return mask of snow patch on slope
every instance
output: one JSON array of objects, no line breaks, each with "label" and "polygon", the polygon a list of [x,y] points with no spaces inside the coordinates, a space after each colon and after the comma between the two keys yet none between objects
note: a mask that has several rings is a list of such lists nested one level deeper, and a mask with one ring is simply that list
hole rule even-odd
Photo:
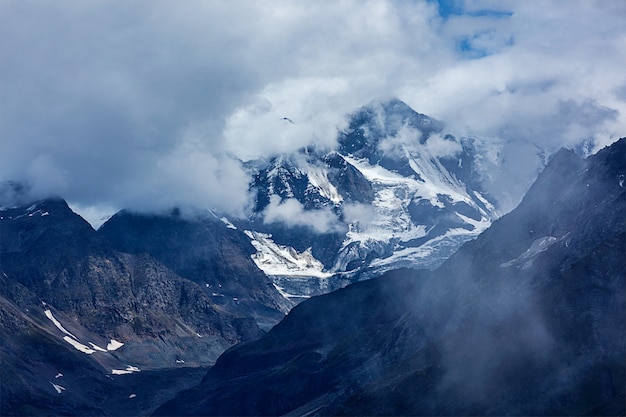
[{"label": "snow patch on slope", "polygon": [[232,224],[226,217],[221,217],[220,220],[230,229],[237,230],[237,227]]},{"label": "snow patch on slope", "polygon": [[105,349],[92,342],[89,342],[90,347],[80,342],[80,339],[66,329],[64,327],[54,316],[52,312],[48,307],[44,311],[45,316],[60,330],[66,335],[62,339],[74,347],[76,349],[86,354],[90,355],[98,351],[105,352],[116,350],[125,344],[112,339]]},{"label": "snow patch on slope", "polygon": [[110,351],[114,351],[118,349],[124,345],[124,343],[111,339],[107,346],[107,350]]},{"label": "snow patch on slope", "polygon": [[536,257],[541,253],[545,251],[556,242],[558,238],[551,236],[546,236],[535,240],[527,250],[518,257],[505,263],[499,264],[502,268],[514,266],[521,266],[522,269],[527,269],[531,267]]},{"label": "snow patch on slope", "polygon": [[276,275],[308,276],[320,278],[327,278],[333,274],[324,271],[324,265],[311,254],[311,250],[308,249],[301,253],[297,251],[293,248],[277,244],[271,239],[271,235],[253,231],[246,230],[245,233],[251,240],[251,242],[257,251],[252,257],[257,266],[269,276]]},{"label": "snow patch on slope", "polygon": [[62,325],[53,315],[50,309],[45,309],[44,313],[49,320],[51,320],[54,325],[60,330],[67,335],[73,337],[71,338],[78,339],[74,335],[65,329]]},{"label": "snow patch on slope", "polygon": [[[392,239],[396,239],[400,242],[407,242],[412,239],[420,238],[427,235],[426,227],[422,225],[416,225],[410,217],[408,207],[414,197],[428,200],[432,206],[444,208],[444,204],[438,197],[443,194],[449,197],[452,202],[464,202],[479,211],[483,217],[477,222],[464,216],[460,216],[465,222],[477,226],[478,230],[472,231],[469,235],[477,235],[491,223],[488,216],[470,197],[465,190],[464,186],[447,174],[442,174],[445,170],[438,161],[430,161],[430,166],[419,159],[410,159],[412,168],[423,178],[440,178],[436,180],[429,179],[423,180],[403,176],[388,170],[378,165],[372,165],[366,160],[345,156],[346,161],[358,169],[374,187],[375,197],[373,204],[376,211],[376,216],[374,220],[364,227],[351,228],[347,235],[346,246],[351,242],[358,241],[376,240],[388,242]],[[437,172],[433,172],[432,164],[437,164]],[[488,202],[484,198],[480,200],[487,206]],[[467,231],[458,232],[467,235]]]},{"label": "snow patch on slope", "polygon": [[297,294],[291,294],[285,291],[285,289],[275,283],[273,283],[274,286],[279,293],[285,298],[290,300],[293,299],[304,299],[309,298],[311,297],[307,295]]},{"label": "snow patch on slope", "polygon": [[[429,240],[417,247],[408,247],[394,252],[391,256],[374,260],[370,265],[373,269],[385,270],[400,266],[407,265],[417,266],[429,268],[432,266],[436,266],[442,261],[441,256],[431,258],[432,255],[446,253],[450,256],[460,244],[481,233],[489,227],[491,222],[487,220],[477,221],[467,218],[467,222],[474,225],[475,229],[471,231],[463,228],[454,228],[449,230],[444,234],[440,235]],[[437,263],[432,262],[437,259]]]},{"label": "snow patch on slope", "polygon": [[117,369],[113,369],[111,373],[113,375],[119,375],[130,374],[136,372],[140,372],[141,370],[137,367],[128,365],[126,368],[126,369],[121,370]]},{"label": "snow patch on slope", "polygon": [[76,349],[86,354],[90,355],[96,352],[96,350],[90,348],[69,336],[64,336],[63,339],[64,340],[71,345]]},{"label": "snow patch on slope", "polygon": [[336,188],[329,180],[327,174],[327,170],[321,167],[314,166],[310,164],[306,164],[304,171],[309,180],[310,186],[315,187],[323,197],[327,198],[335,204],[339,204],[343,202],[343,198],[342,197]]},{"label": "snow patch on slope", "polygon": [[50,382],[58,394],[60,394],[67,389],[64,387],[54,383]]}]

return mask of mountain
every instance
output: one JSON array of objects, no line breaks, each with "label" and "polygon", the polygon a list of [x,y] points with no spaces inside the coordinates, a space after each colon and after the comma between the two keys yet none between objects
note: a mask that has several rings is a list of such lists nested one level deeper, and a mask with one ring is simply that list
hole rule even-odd
[{"label": "mountain", "polygon": [[[172,239],[170,245],[179,244],[177,248],[168,247],[161,241],[163,252],[156,253],[162,261],[148,251],[117,249],[107,239],[115,236],[132,246],[131,233],[147,233],[137,238],[137,246],[150,237],[148,227],[142,231],[133,229],[130,224],[151,225],[153,220],[121,214],[112,219],[106,233],[98,233],[60,199],[49,199],[0,210],[0,283],[1,383],[0,410],[2,415],[66,414],[83,415],[146,413],[177,391],[199,379],[203,371],[225,350],[236,343],[260,337],[264,332],[259,326],[269,327],[285,315],[279,309],[288,304],[250,260],[251,246],[245,252],[230,238],[221,238],[205,245],[194,245],[182,219],[161,220],[171,229],[162,228],[163,239],[168,240],[167,231],[178,230],[188,243],[186,247]],[[202,283],[198,274],[204,266],[198,261],[211,244],[219,245],[218,258],[229,260],[230,267],[219,263],[219,259],[205,269]],[[128,229],[117,235],[113,233],[115,222],[129,221]],[[218,220],[212,227],[217,231],[205,236],[218,238],[223,232],[215,226],[224,224]],[[175,261],[179,259],[190,260],[186,271]],[[215,283],[216,296],[209,292],[206,283]],[[167,249],[176,249],[178,258],[166,255]],[[207,233],[208,226],[195,229],[198,234]],[[201,367],[184,373],[178,368]],[[223,284],[224,291],[218,290],[218,281]],[[239,304],[233,294],[242,297]],[[237,292],[245,285],[247,292]]]},{"label": "mountain", "polygon": [[237,345],[223,354],[197,387],[180,394],[157,410],[156,415],[617,415],[624,415],[626,371],[625,367],[626,193],[624,188],[626,137],[585,160],[564,149],[555,155],[515,210],[495,221],[482,235],[466,244],[434,271],[398,270],[298,304],[274,329],[258,340]]},{"label": "mountain", "polygon": [[444,132],[444,123],[416,112],[398,99],[376,102],[362,108],[350,116],[348,127],[339,134],[337,149],[305,148],[293,154],[276,156],[266,161],[248,162],[254,205],[248,220],[235,222],[239,228],[246,230],[257,250],[254,261],[273,279],[276,286],[286,294],[298,298],[323,293],[342,287],[351,282],[378,275],[387,270],[402,266],[434,269],[463,243],[475,237],[488,227],[498,214],[490,198],[481,185],[481,175],[475,161],[479,156],[474,139],[458,139]]},{"label": "mountain", "polygon": [[256,266],[251,257],[256,252],[247,235],[209,213],[184,216],[176,209],[170,213],[158,215],[133,213],[128,211],[121,211],[113,216],[99,228],[98,233],[107,242],[118,251],[137,255],[147,253],[181,276],[198,284],[213,301],[223,309],[241,317],[253,317],[261,327],[267,330],[277,323],[293,305],[278,292],[264,273]]}]

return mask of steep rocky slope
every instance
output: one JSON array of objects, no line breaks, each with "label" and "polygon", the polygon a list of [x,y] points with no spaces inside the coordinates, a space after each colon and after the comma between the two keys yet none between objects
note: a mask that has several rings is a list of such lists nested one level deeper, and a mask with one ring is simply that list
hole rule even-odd
[{"label": "steep rocky slope", "polygon": [[256,251],[245,234],[207,212],[183,217],[179,211],[175,210],[171,213],[159,215],[141,214],[122,211],[113,216],[98,230],[98,234],[102,237],[114,248],[125,253],[137,254],[147,253],[181,276],[198,284],[212,300],[223,309],[243,317],[254,317],[259,325],[267,330],[277,323],[293,305],[278,292],[267,277],[254,263],[251,256]]},{"label": "steep rocky slope", "polygon": [[467,243],[435,272],[400,270],[299,304],[280,324],[258,341],[239,344],[222,355],[200,385],[183,393],[157,410],[157,415],[326,415],[330,414],[349,415],[620,415],[624,414],[625,370],[625,295],[626,190],[624,186],[626,138],[584,161],[568,150],[557,153],[517,208],[496,222],[474,241]]},{"label": "steep rocky slope", "polygon": [[481,156],[474,139],[458,139],[444,132],[444,123],[416,112],[399,99],[370,103],[350,116],[347,128],[339,134],[336,149],[307,148],[293,154],[276,156],[266,161],[248,162],[254,205],[248,221],[235,222],[239,228],[247,230],[257,250],[255,257],[258,266],[274,279],[275,284],[287,294],[306,296],[328,292],[354,281],[378,275],[386,270],[403,266],[434,269],[464,242],[475,237],[488,227],[497,216],[496,209],[481,184],[481,172],[476,162]]},{"label": "steep rocky slope", "polygon": [[[152,403],[135,409],[148,410],[161,400],[193,382],[199,374],[195,371],[175,377],[169,387],[165,375],[176,376],[175,368],[209,366],[226,349],[236,343],[257,338],[263,334],[256,319],[263,323],[276,322],[284,315],[280,311],[260,304],[264,299],[251,301],[252,307],[233,308],[205,291],[205,287],[181,276],[148,253],[127,253],[116,250],[60,199],[49,199],[17,207],[3,208],[0,212],[0,331],[2,335],[1,400],[2,414],[107,414],[115,410],[124,413],[125,408],[113,400],[130,388],[126,379],[133,374],[152,370]],[[266,280],[265,286],[275,291],[264,275],[253,265],[248,253],[242,254],[223,243],[217,242],[233,265],[251,265],[249,271],[244,268],[216,271],[225,286],[232,279],[238,286],[246,273]]]}]

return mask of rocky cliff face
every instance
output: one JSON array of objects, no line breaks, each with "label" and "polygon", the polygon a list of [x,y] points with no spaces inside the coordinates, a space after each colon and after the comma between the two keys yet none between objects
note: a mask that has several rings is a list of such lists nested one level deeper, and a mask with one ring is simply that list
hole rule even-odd
[{"label": "rocky cliff face", "polygon": [[224,353],[198,386],[183,393],[156,411],[161,415],[277,415],[282,414],[339,415],[532,415],[623,414],[625,385],[625,290],[626,194],[624,186],[626,139],[622,140],[583,161],[570,151],[560,151],[533,185],[517,209],[503,217],[477,239],[466,244],[434,272],[401,270],[299,304],[279,325],[258,341],[240,344]]},{"label": "rocky cliff face", "polygon": [[209,213],[182,216],[176,210],[171,213],[163,215],[136,214],[125,211],[119,212],[110,219],[98,230],[98,234],[102,237],[114,248],[122,252],[133,254],[147,253],[181,276],[198,284],[214,303],[235,315],[243,317],[254,317],[259,325],[267,330],[280,320],[293,304],[282,296],[274,287],[271,280],[255,265],[251,257],[255,250],[244,233]]},{"label": "rocky cliff face", "polygon": [[[337,150],[306,148],[295,154],[277,156],[267,161],[256,161],[249,164],[254,207],[248,221],[238,221],[239,228],[266,235],[252,243],[258,248],[257,265],[273,278],[276,285],[289,294],[306,296],[327,292],[357,280],[378,275],[386,270],[403,266],[434,269],[464,242],[475,237],[488,227],[497,216],[495,208],[481,186],[481,175],[475,164],[479,154],[472,139],[458,139],[444,132],[444,123],[416,112],[399,100],[371,103],[350,116],[348,128],[339,134]],[[291,257],[282,255],[290,247],[293,253]],[[316,262],[305,262],[302,255],[313,258]]]},{"label": "rocky cliff face", "polygon": [[[161,240],[130,227],[120,239],[132,246],[132,232],[141,233],[134,246],[116,248],[109,240],[115,233],[99,234],[60,199],[51,199],[17,207],[3,208],[0,212],[0,329],[2,333],[2,414],[107,414],[115,409],[124,412],[112,399],[131,388],[123,381],[115,381],[136,373],[152,371],[154,376],[153,391],[169,395],[194,380],[165,370],[186,367],[209,366],[226,349],[236,343],[257,338],[263,333],[258,324],[269,326],[281,319],[286,301],[277,292],[272,299],[273,286],[235,242],[216,233],[205,235],[205,239],[218,238],[203,246],[181,233],[187,245],[169,238],[166,231],[179,230],[175,219],[170,228],[154,229],[156,234],[163,233]],[[203,264],[207,250],[215,250],[219,259],[212,264]],[[206,284],[225,287],[218,297],[209,292]],[[175,375],[173,386],[166,386],[165,374]],[[149,237],[154,247],[137,248]],[[168,250],[176,250],[176,257],[167,256]],[[163,252],[150,253],[158,245]],[[149,410],[153,403],[136,409]],[[203,235],[207,227],[195,231]],[[241,297],[241,303],[236,302],[235,294]],[[166,242],[179,247],[167,247]],[[90,400],[92,391],[98,394]]]}]

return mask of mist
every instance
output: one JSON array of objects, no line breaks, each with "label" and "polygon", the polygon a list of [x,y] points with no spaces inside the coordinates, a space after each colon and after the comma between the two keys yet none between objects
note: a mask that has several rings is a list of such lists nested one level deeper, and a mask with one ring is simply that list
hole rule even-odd
[{"label": "mist", "polygon": [[27,183],[31,198],[59,195],[95,218],[116,209],[158,210],[180,204],[241,214],[248,203],[248,181],[240,162],[290,151],[311,144],[333,147],[349,113],[379,97],[397,96],[417,111],[447,122],[447,131],[458,136],[480,136],[500,145],[507,169],[488,183],[507,210],[516,204],[525,189],[515,189],[519,177],[527,187],[538,170],[535,153],[538,148],[549,154],[563,146],[597,149],[616,140],[626,129],[624,27],[626,8],[621,1],[545,2],[541,8],[517,2],[460,1],[453,9],[433,1],[372,0],[300,4],[284,0],[260,5],[238,0],[229,3],[192,1],[174,5],[164,1],[112,2],[94,1],[80,5],[64,0],[52,5],[30,1],[4,1],[0,7],[0,89],[3,99],[0,105],[0,180]]}]

